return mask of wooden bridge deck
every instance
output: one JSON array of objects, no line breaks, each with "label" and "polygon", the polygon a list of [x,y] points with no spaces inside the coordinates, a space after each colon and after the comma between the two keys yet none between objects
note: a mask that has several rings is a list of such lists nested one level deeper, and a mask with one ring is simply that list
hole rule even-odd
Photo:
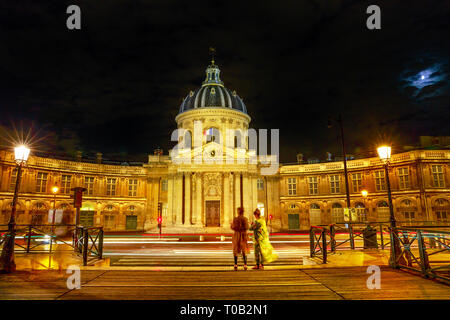
[{"label": "wooden bridge deck", "polygon": [[0,275],[0,299],[78,299],[82,300],[103,299],[148,299],[152,300],[157,299],[234,299],[289,300],[316,299],[320,300],[365,299],[450,299],[450,286],[433,280],[425,279],[420,276],[387,267],[381,267],[381,289],[368,289],[366,283],[369,276],[366,272],[366,267],[343,267],[343,268],[255,271],[166,271],[162,272],[154,271],[81,270],[82,288],[78,290],[70,290],[65,286],[68,275],[54,271],[19,272],[11,275]]}]

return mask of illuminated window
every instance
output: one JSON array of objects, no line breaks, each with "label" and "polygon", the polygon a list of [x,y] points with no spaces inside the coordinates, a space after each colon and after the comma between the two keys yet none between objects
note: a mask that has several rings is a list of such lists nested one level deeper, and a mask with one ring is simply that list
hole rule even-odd
[{"label": "illuminated window", "polygon": [[47,192],[47,185],[48,173],[40,172],[39,171],[37,175],[36,186],[36,192],[43,193]]},{"label": "illuminated window", "polygon": [[221,143],[220,142],[220,131],[216,128],[210,128],[205,131],[206,141],[206,143],[211,142]]},{"label": "illuminated window", "polygon": [[264,190],[264,180],[259,178],[258,180],[257,178],[257,189],[260,190]]},{"label": "illuminated window", "polygon": [[433,182],[433,186],[439,188],[444,188],[445,186],[443,170],[443,166],[441,165],[433,165],[431,166],[432,170]]},{"label": "illuminated window", "polygon": [[129,179],[128,182],[129,191],[128,189],[128,195],[133,197],[137,196],[138,180],[136,179]]},{"label": "illuminated window", "polygon": [[385,172],[382,170],[377,170],[379,171],[375,171],[375,185],[376,191],[385,191],[386,189]]},{"label": "illuminated window", "polygon": [[436,212],[436,220],[439,222],[447,222],[450,214],[450,203],[447,199],[440,198],[436,200],[435,205],[434,211]]},{"label": "illuminated window", "polygon": [[309,193],[311,195],[317,195],[318,193],[318,177],[308,177],[308,181]]},{"label": "illuminated window", "polygon": [[85,189],[86,187],[86,195],[93,195],[94,187],[94,177],[85,177],[84,184]]},{"label": "illuminated window", "polygon": [[297,193],[297,182],[296,178],[288,178],[287,182],[288,184],[288,195],[296,195]]},{"label": "illuminated window", "polygon": [[71,190],[71,175],[62,175],[61,184],[61,194],[69,194]]},{"label": "illuminated window", "polygon": [[399,186],[400,189],[407,189],[410,187],[409,180],[409,172],[408,168],[398,168]]},{"label": "illuminated window", "polygon": [[362,174],[360,173],[356,173],[352,174],[352,181],[353,191],[354,193],[358,193],[361,191],[362,185]]},{"label": "illuminated window", "polygon": [[330,178],[330,190],[332,194],[340,193],[340,176],[338,175],[331,175]]},{"label": "illuminated window", "polygon": [[107,184],[106,182],[107,188],[106,196],[115,196],[116,194],[116,183],[117,179],[115,178],[107,178]]}]

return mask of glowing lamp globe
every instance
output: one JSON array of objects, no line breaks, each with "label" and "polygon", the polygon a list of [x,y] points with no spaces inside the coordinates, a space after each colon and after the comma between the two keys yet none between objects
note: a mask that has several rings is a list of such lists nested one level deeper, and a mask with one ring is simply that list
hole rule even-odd
[{"label": "glowing lamp globe", "polygon": [[377,150],[379,157],[382,161],[389,161],[391,157],[391,147],[387,146],[380,146]]},{"label": "glowing lamp globe", "polygon": [[60,189],[56,186],[55,186],[53,187],[52,188],[52,192],[56,194],[59,190]]},{"label": "glowing lamp globe", "polygon": [[26,162],[28,158],[30,153],[30,149],[23,145],[19,146],[14,148],[15,160],[18,163],[24,163]]},{"label": "glowing lamp globe", "polygon": [[363,197],[367,197],[368,195],[368,191],[367,190],[363,190],[362,189],[361,194]]}]

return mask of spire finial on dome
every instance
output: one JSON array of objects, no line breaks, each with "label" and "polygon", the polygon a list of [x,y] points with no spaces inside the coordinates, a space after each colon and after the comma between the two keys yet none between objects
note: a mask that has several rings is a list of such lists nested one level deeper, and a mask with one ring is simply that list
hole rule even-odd
[{"label": "spire finial on dome", "polygon": [[211,65],[215,66],[214,65],[214,61],[215,63],[214,59],[216,51],[217,50],[213,47],[209,47],[209,51],[211,56]]}]

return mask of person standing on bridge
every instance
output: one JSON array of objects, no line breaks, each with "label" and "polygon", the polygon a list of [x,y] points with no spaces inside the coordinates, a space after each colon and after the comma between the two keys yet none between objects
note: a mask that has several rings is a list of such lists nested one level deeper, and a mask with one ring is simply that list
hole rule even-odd
[{"label": "person standing on bridge", "polygon": [[247,230],[249,229],[249,225],[248,220],[244,215],[244,211],[242,207],[238,207],[238,216],[234,218],[230,228],[235,231],[234,232],[232,240],[233,247],[234,261],[234,270],[238,269],[237,259],[238,261],[238,255],[242,253],[243,258],[244,262],[244,270],[247,270],[247,253],[249,253]]},{"label": "person standing on bridge", "polygon": [[254,251],[256,263],[256,266],[251,269],[257,269],[264,270],[264,263],[269,263],[275,261],[278,257],[274,251],[272,246],[269,240],[269,237],[265,221],[261,216],[260,210],[257,208],[254,212],[255,220],[251,225],[250,229],[254,231],[254,240],[253,238],[254,246]]}]

